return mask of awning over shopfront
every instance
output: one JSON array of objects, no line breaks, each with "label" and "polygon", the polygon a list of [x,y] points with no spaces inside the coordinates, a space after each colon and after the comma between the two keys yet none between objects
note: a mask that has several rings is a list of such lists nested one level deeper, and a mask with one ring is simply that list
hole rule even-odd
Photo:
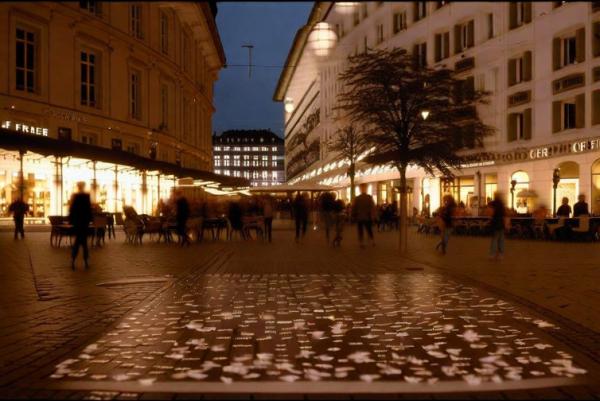
[{"label": "awning over shopfront", "polygon": [[16,151],[29,151],[46,156],[67,157],[74,157],[96,161],[129,166],[141,170],[158,171],[163,174],[175,176],[179,178],[188,177],[199,180],[215,182],[225,187],[234,188],[249,187],[249,181],[243,178],[218,175],[212,172],[182,167],[167,162],[155,160],[124,151],[105,148],[73,141],[56,139],[43,136],[21,133],[0,127],[0,149]]},{"label": "awning over shopfront", "polygon": [[305,192],[313,192],[334,191],[336,188],[327,185],[315,184],[296,184],[292,185],[284,184],[285,185],[280,185],[265,187],[254,187],[249,190],[249,192],[254,194],[259,193],[266,193],[289,192],[294,192],[298,191]]}]

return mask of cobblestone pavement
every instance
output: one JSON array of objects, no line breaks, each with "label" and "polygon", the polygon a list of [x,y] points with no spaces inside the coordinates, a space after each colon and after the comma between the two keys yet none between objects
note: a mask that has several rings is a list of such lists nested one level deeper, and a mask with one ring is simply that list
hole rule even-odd
[{"label": "cobblestone pavement", "polygon": [[[114,241],[92,253],[92,270],[69,271],[67,249],[53,250],[45,243],[49,234],[30,234],[31,238],[12,249],[12,240],[0,234],[0,253],[9,263],[3,274],[1,347],[8,355],[1,365],[6,390],[1,396],[40,398],[152,398],[213,397],[218,398],[341,397],[357,399],[374,395],[390,398],[423,397],[599,399],[597,344],[580,346],[564,339],[582,334],[592,338],[595,333],[565,318],[546,313],[545,304],[538,305],[488,285],[463,277],[467,271],[454,271],[453,258],[428,260],[435,268],[395,256],[396,233],[379,234],[377,247],[359,250],[351,231],[341,249],[326,248],[320,233],[312,231],[305,244],[295,245],[288,231],[276,231],[273,245],[257,242],[207,242],[180,250],[172,245],[148,243],[138,248]],[[425,249],[433,239],[415,235],[410,246]],[[32,274],[24,244],[31,250],[38,291],[32,291]],[[17,351],[37,347],[38,353],[23,363]],[[451,246],[458,248],[465,238],[452,238]],[[37,344],[46,336],[55,342]],[[409,256],[417,260],[419,251]],[[450,276],[439,269],[450,269]]]}]

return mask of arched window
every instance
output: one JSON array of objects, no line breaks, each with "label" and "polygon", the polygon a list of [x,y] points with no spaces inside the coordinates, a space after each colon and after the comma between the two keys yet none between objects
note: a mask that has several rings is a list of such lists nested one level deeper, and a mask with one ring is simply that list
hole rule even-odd
[{"label": "arched window", "polygon": [[559,164],[556,168],[559,168],[560,181],[557,187],[556,198],[556,205],[554,205],[555,210],[557,209],[564,197],[568,198],[571,208],[577,202],[577,198],[579,194],[579,165],[575,162],[567,161]]},{"label": "arched window", "polygon": [[510,198],[511,202],[511,207],[515,209],[519,213],[528,213],[530,205],[528,203],[528,199],[524,198],[518,197],[520,191],[529,189],[529,177],[527,173],[523,171],[515,171],[511,176],[511,180],[509,188],[513,189],[513,181],[514,183],[514,191]]}]

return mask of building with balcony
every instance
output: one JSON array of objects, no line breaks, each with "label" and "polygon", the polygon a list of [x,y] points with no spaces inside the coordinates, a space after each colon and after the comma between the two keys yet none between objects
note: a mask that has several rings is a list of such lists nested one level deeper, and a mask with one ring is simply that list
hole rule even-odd
[{"label": "building with balcony", "polygon": [[[215,23],[216,5],[206,2],[120,2],[80,1],[76,2],[4,2],[0,4],[0,40],[7,45],[0,47],[0,118],[2,125],[0,140],[0,215],[5,215],[7,205],[22,193],[35,216],[65,213],[70,194],[79,180],[87,181],[94,201],[107,211],[120,211],[123,204],[132,205],[141,213],[151,213],[159,198],[167,197],[177,178],[189,177],[219,182],[220,178],[212,173],[211,117],[213,113],[213,85],[225,63],[224,53]],[[20,169],[21,158],[23,163],[22,179]]]},{"label": "building with balcony", "polygon": [[278,136],[269,130],[228,130],[217,136],[213,136],[214,172],[226,176],[246,179],[250,181],[251,186],[274,186],[285,182],[284,159],[284,141]]},{"label": "building with balcony", "polygon": [[[444,181],[415,167],[409,169],[409,207],[437,209],[445,192],[475,209],[496,191],[504,192],[508,204],[520,212],[530,212],[537,202],[553,207],[553,175],[560,176],[555,198],[567,197],[573,205],[579,192],[586,195],[592,212],[600,215],[600,2],[458,2],[428,1],[424,2],[372,2],[350,3],[316,2],[305,26],[298,30],[273,98],[285,103],[285,127],[286,165],[292,164],[293,154],[302,150],[302,143],[309,144],[313,159],[287,175],[290,183],[310,181],[338,186],[341,196],[348,198],[347,164],[327,148],[338,127],[336,99],[342,84],[336,77],[344,70],[349,55],[375,48],[403,47],[415,55],[421,63],[434,67],[442,66],[452,69],[473,88],[491,92],[490,103],[478,108],[478,114],[485,123],[495,127],[495,133],[483,142],[487,158],[480,158],[457,171],[455,181]],[[370,192],[379,203],[397,201],[398,172],[388,166],[359,165],[357,183],[368,183]],[[337,35],[336,45],[323,55],[318,55],[307,42],[310,32],[320,22],[325,22]],[[296,136],[305,134],[309,130],[303,141],[293,140]],[[530,198],[517,196],[521,191],[529,192]],[[474,155],[483,149],[465,150]]]}]

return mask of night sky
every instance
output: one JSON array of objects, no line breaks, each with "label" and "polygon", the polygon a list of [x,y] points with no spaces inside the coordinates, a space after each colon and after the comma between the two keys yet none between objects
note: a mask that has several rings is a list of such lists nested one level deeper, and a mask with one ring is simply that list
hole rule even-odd
[{"label": "night sky", "polygon": [[[213,118],[213,130],[219,134],[226,129],[256,129],[267,128],[283,137],[283,103],[271,100],[282,68],[265,68],[257,65],[274,66],[283,66],[297,30],[305,24],[313,2],[274,2],[270,3],[250,2],[218,2],[217,23],[229,67],[221,70],[215,88],[215,106],[217,110]],[[248,49],[240,47],[245,44],[252,44],[252,64],[257,64],[252,69],[252,78],[248,79],[248,67],[235,67],[231,65],[248,65]]]}]

